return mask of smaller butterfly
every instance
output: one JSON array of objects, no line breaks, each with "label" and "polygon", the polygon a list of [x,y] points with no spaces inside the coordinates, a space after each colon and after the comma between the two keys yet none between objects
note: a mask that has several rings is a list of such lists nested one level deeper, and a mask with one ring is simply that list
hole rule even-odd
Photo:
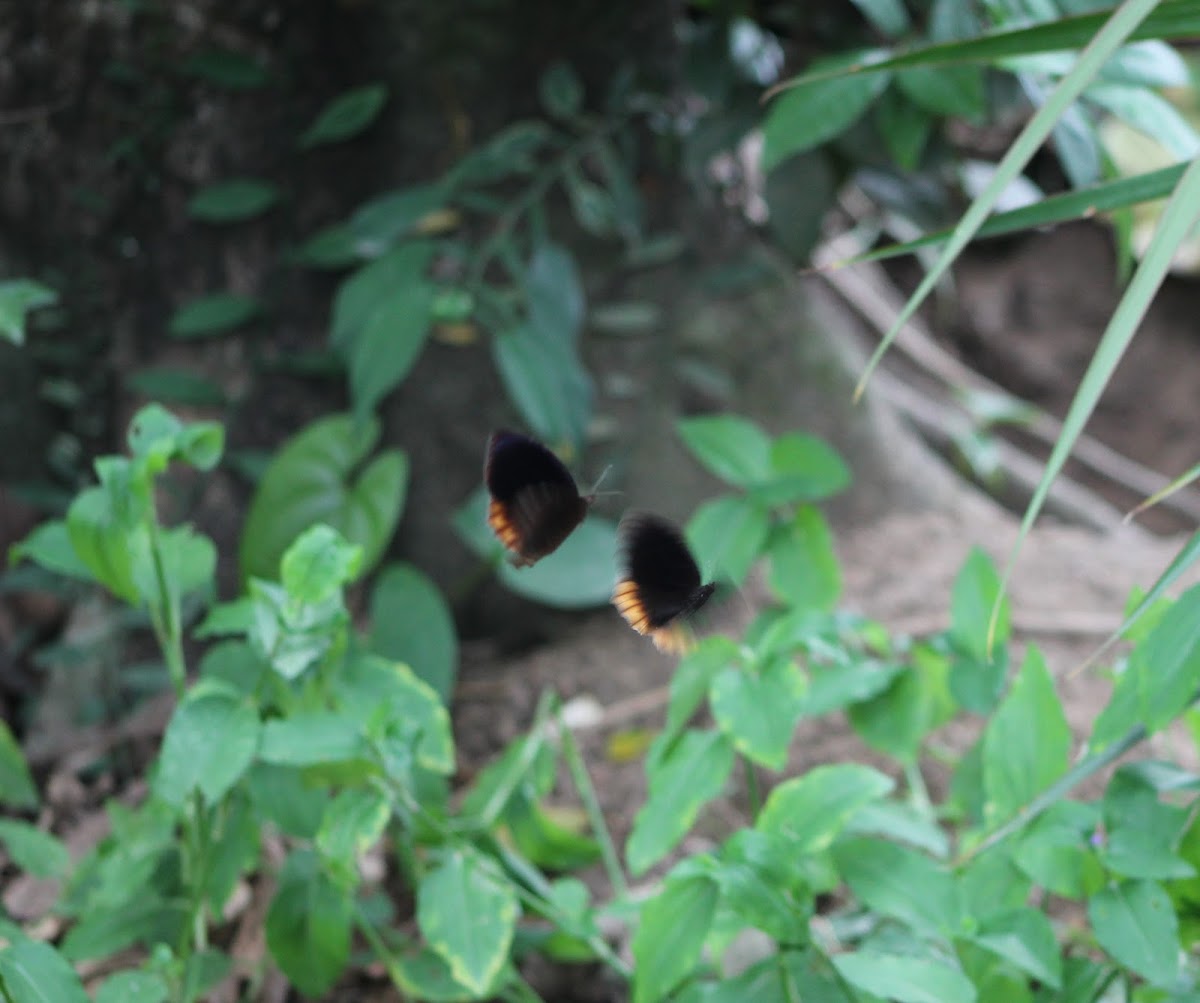
[{"label": "smaller butterfly", "polygon": [[510,562],[519,567],[530,566],[557,549],[585,517],[594,496],[581,496],[573,478],[563,463],[547,447],[528,437],[500,429],[490,436],[485,457],[484,480],[490,495],[488,524],[508,551]]},{"label": "smaller butterfly", "polygon": [[679,529],[665,518],[641,513],[625,516],[618,531],[622,554],[622,568],[612,596],[613,604],[634,630],[649,637],[661,651],[679,654],[691,644],[690,633],[679,620],[696,611],[708,601],[715,589],[714,583],[702,584],[700,571]]}]

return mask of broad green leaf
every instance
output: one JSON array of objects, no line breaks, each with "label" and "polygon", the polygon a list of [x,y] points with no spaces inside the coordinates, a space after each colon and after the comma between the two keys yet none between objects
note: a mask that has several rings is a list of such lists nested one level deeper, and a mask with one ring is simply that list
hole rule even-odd
[{"label": "broad green leaf", "polygon": [[[359,206],[350,218],[349,227],[354,249],[358,256],[372,258],[382,255],[399,241],[427,231],[428,224],[446,213],[447,189],[442,181],[389,191]],[[422,267],[411,270],[417,275],[422,274],[434,247],[430,241],[408,239],[390,252],[403,259],[411,255],[414,259],[423,261]]]},{"label": "broad green leaf", "polygon": [[340,791],[328,805],[316,838],[316,848],[329,861],[341,866],[349,877],[354,878],[358,858],[379,840],[391,815],[391,808],[386,797],[381,792],[368,788],[347,788]]},{"label": "broad green leaf", "polygon": [[838,954],[831,959],[842,978],[856,988],[896,1003],[975,1003],[976,991],[969,979],[960,971],[941,962],[915,957],[895,956],[862,951]]},{"label": "broad green leaf", "polygon": [[786,838],[797,855],[815,853],[828,849],[851,818],[868,805],[885,797],[894,787],[894,781],[870,767],[856,764],[835,764],[815,767],[802,776],[783,781],[772,790],[754,826],[757,830]]},{"label": "broad green leaf", "polygon": [[1102,850],[1103,861],[1109,870],[1124,877],[1161,879],[1193,877],[1196,872],[1190,863],[1178,855],[1176,849],[1190,818],[1189,810],[1177,804],[1164,803],[1160,798],[1160,788],[1155,786],[1156,770],[1122,766],[1110,779],[1103,801],[1104,825],[1107,837]]},{"label": "broad green leaf", "polygon": [[0,802],[21,809],[31,809],[38,805],[38,794],[24,756],[7,723],[0,719]]},{"label": "broad green leaf", "polygon": [[30,279],[18,279],[0,282],[0,337],[6,338],[15,345],[24,344],[26,317],[33,310],[56,304],[58,300],[58,294],[49,287]]},{"label": "broad green leaf", "polygon": [[[136,515],[128,509],[133,488],[113,483],[111,487],[104,485],[87,489],[76,496],[67,514],[67,530],[72,548],[95,580],[117,596],[135,606],[140,605],[143,598],[134,579],[134,560],[148,558],[150,551],[146,527],[137,523]],[[122,460],[97,470],[112,472],[117,477]]]},{"label": "broad green leaf", "polygon": [[810,75],[821,75],[820,79],[793,81],[786,92],[773,100],[768,109],[763,138],[762,169],[768,172],[791,156],[813,148],[842,133],[857,121],[889,83],[887,73],[831,75],[845,69],[850,69],[879,60],[884,54],[876,50],[845,53],[817,61],[810,69]]},{"label": "broad green leaf", "polygon": [[1142,710],[1142,721],[1150,732],[1154,732],[1166,726],[1193,701],[1200,678],[1200,584],[1187,590],[1164,615],[1146,639],[1135,649],[1128,671],[1136,674]]},{"label": "broad green leaf", "polygon": [[256,817],[263,822],[269,822],[280,830],[284,835],[303,840],[312,840],[316,835],[330,799],[325,789],[307,784],[303,767],[283,766],[265,762],[256,762],[247,774],[247,788]]},{"label": "broad green leaf", "polygon": [[558,549],[532,567],[517,569],[504,559],[502,546],[492,533],[486,522],[488,498],[485,490],[480,489],[453,516],[453,525],[460,538],[477,555],[492,562],[498,577],[507,589],[517,594],[552,607],[567,609],[584,609],[608,604],[616,574],[616,525],[609,520],[590,515],[572,532]]},{"label": "broad green leaf", "polygon": [[188,212],[192,217],[203,221],[217,223],[237,222],[254,218],[272,207],[280,198],[279,189],[270,182],[254,179],[237,179],[210,185],[197,192],[188,202]]},{"label": "broad green leaf", "polygon": [[902,35],[910,28],[910,18],[901,0],[852,0],[871,24],[886,37],[894,37]]},{"label": "broad green leaf", "polygon": [[0,819],[0,843],[18,869],[40,878],[55,878],[64,876],[70,864],[70,855],[65,845],[54,836],[25,821],[14,819]]},{"label": "broad green leaf", "polygon": [[583,443],[587,424],[592,412],[593,387],[572,341],[566,337],[548,338],[531,326],[523,323],[493,337],[493,357],[510,399],[532,430],[545,441],[555,444],[568,443],[577,448]]},{"label": "broad green leaf", "polygon": [[309,850],[294,850],[287,859],[278,878],[278,885],[268,911],[265,924],[266,942],[273,958],[290,981],[305,995],[318,997],[327,992],[341,974],[349,959],[354,904],[348,889],[338,887],[322,869],[315,854]]},{"label": "broad green leaf", "polygon": [[[70,930],[60,945],[61,953],[72,962],[77,962],[105,958],[136,944],[173,943],[186,928],[188,918],[185,902],[164,900],[153,888],[140,887],[134,890],[126,900],[118,903],[96,903],[99,907],[86,912]],[[163,865],[168,864],[161,856],[153,862]],[[152,876],[148,873],[144,876],[148,882]]]},{"label": "broad green leaf", "polygon": [[279,575],[279,562],[288,546],[304,529],[322,522],[337,530],[346,540],[363,547],[362,574],[366,574],[381,558],[403,509],[408,477],[408,462],[399,450],[387,450],[367,461],[379,437],[379,425],[375,418],[358,424],[348,415],[332,415],[312,423],[285,444],[272,461],[257,488],[244,523],[239,557],[243,575],[274,580]]},{"label": "broad green leaf", "polygon": [[667,711],[665,729],[661,734],[671,739],[681,730],[706,698],[712,680],[716,673],[728,666],[740,664],[738,647],[728,638],[720,635],[713,635],[702,640],[681,658],[672,676],[670,686],[670,700]]},{"label": "broad green leaf", "polygon": [[355,232],[346,224],[334,224],[318,230],[296,247],[287,252],[286,259],[289,264],[297,264],[312,268],[335,270],[357,264],[362,256]]},{"label": "broad green leaf", "polygon": [[875,121],[889,154],[899,168],[906,171],[913,171],[918,167],[933,129],[933,118],[927,112],[893,88],[884,93],[875,108]]},{"label": "broad green leaf", "polygon": [[578,75],[570,64],[560,60],[550,65],[539,80],[539,95],[543,109],[552,117],[563,119],[569,119],[577,115],[581,109],[583,97],[583,87]]},{"label": "broad green leaf", "polygon": [[809,672],[809,684],[801,703],[801,713],[807,717],[817,717],[872,699],[887,690],[897,676],[906,671],[906,667],[899,664],[864,660],[852,666],[837,665],[832,667],[811,666]]},{"label": "broad green leaf", "polygon": [[1101,889],[1088,899],[1088,916],[1094,933],[1101,946],[1116,960],[1136,974],[1159,986],[1169,987],[1178,975],[1180,949],[1177,918],[1169,897],[1158,882],[1144,880],[1126,880]]},{"label": "broad green leaf", "polygon": [[[807,928],[812,911],[812,899],[797,871],[797,859],[785,838],[750,829],[743,829],[732,837],[721,850],[719,866],[714,868],[711,876],[720,889],[722,909],[731,911],[747,924],[784,943],[802,943],[808,938]],[[793,896],[792,891],[798,888],[799,895]]]},{"label": "broad green leaf", "polygon": [[831,530],[820,509],[806,505],[799,508],[791,522],[774,530],[768,548],[770,563],[768,581],[774,594],[791,607],[832,610],[841,592],[841,572],[834,550]]},{"label": "broad green leaf", "polygon": [[1062,960],[1053,927],[1044,913],[1026,907],[985,919],[972,937],[973,942],[1006,959],[1042,983],[1058,988],[1062,985]]},{"label": "broad green leaf", "polygon": [[448,965],[455,980],[481,995],[486,992],[508,957],[519,909],[516,895],[511,885],[502,877],[474,850],[463,848],[445,852],[439,862],[421,878],[417,891],[417,922],[426,940]]},{"label": "broad green leaf", "polygon": [[958,933],[963,919],[961,895],[954,878],[949,872],[915,850],[877,839],[858,838],[843,840],[833,845],[832,852],[836,867],[857,898],[865,905],[877,912],[907,924],[918,934],[948,938]]},{"label": "broad green leaf", "polygon": [[1031,646],[1027,651],[1025,661],[1007,697],[988,725],[984,739],[983,766],[986,791],[985,819],[989,827],[997,826],[1025,809],[1034,798],[1062,776],[1068,769],[1072,735],[1051,676],[1039,651]]},{"label": "broad green leaf", "polygon": [[261,761],[286,766],[310,766],[341,763],[365,758],[367,751],[357,720],[350,715],[332,712],[312,711],[292,715],[286,718],[273,718],[264,722],[258,756]]},{"label": "broad green leaf", "polygon": [[202,470],[211,470],[219,462],[224,448],[224,427],[215,421],[197,421],[184,423],[158,404],[150,404],[139,409],[130,422],[127,438],[129,448],[134,457],[145,461],[151,473],[156,474],[164,471],[171,460],[180,460]]},{"label": "broad green leaf", "polygon": [[566,340],[577,341],[583,323],[586,306],[582,283],[574,257],[565,249],[555,244],[545,243],[537,246],[522,281],[531,325],[543,338],[553,341]]},{"label": "broad green leaf", "polygon": [[419,678],[429,684],[448,706],[457,671],[458,655],[456,628],[446,601],[434,583],[415,566],[408,564],[392,564],[385,567],[376,580],[370,599],[370,632],[368,644],[372,651],[387,658],[408,664]]},{"label": "broad green leaf", "polygon": [[378,310],[403,291],[427,285],[426,273],[434,251],[433,242],[423,240],[405,242],[356,270],[342,281],[334,298],[330,336],[330,345],[347,359],[353,358],[354,348],[366,327]]},{"label": "broad green leaf", "polygon": [[1103,873],[1090,840],[1101,817],[1095,805],[1084,805],[1073,802],[1057,802],[1028,826],[1012,853],[1013,862],[1035,882],[1054,894],[1073,899],[1081,898],[1096,890],[1096,883],[1103,881]]},{"label": "broad green leaf", "polygon": [[878,800],[864,805],[857,810],[847,822],[843,831],[851,835],[862,836],[877,836],[921,850],[939,859],[947,858],[949,850],[949,841],[944,829],[920,811],[906,803]]},{"label": "broad green leaf", "polygon": [[396,288],[371,313],[362,329],[348,350],[348,360],[351,395],[356,413],[367,415],[392,390],[405,379],[415,364],[424,346],[431,324],[431,310],[436,291],[432,284],[420,279],[414,283]]},{"label": "broad green leaf", "polygon": [[[435,1003],[466,1003],[477,999],[478,995],[455,980],[449,967],[438,953],[427,947],[422,947],[415,952],[392,958],[389,965],[389,972],[395,980],[397,986],[408,998]],[[503,971],[497,979],[498,984],[504,977]]]},{"label": "broad green leaf", "polygon": [[596,237],[609,237],[615,229],[616,208],[612,196],[604,188],[585,177],[575,165],[568,163],[563,171],[563,181],[575,220],[584,231]]},{"label": "broad green leaf", "polygon": [[632,948],[636,963],[633,984],[633,1003],[654,1003],[665,998],[676,985],[695,968],[711,925],[718,901],[718,887],[707,877],[676,878],[668,879],[660,893],[643,905]]},{"label": "broad green leaf", "polygon": [[126,377],[125,382],[129,389],[148,399],[199,407],[221,407],[229,403],[225,391],[215,383],[188,370],[167,366],[159,366],[142,369]]},{"label": "broad green leaf", "polygon": [[362,548],[345,540],[336,530],[325,524],[318,524],[305,530],[289,546],[281,559],[280,572],[282,585],[291,599],[301,603],[318,604],[338,595],[343,586],[357,579],[362,563]]},{"label": "broad green leaf", "polygon": [[998,848],[974,856],[958,873],[958,877],[966,914],[978,921],[1025,907],[1033,882],[1018,868],[1005,848]]},{"label": "broad green leaf", "polygon": [[626,858],[631,871],[639,875],[662,858],[690,829],[703,805],[721,792],[733,765],[733,746],[721,732],[689,730],[684,732],[668,755],[657,763],[649,778],[649,795],[635,817],[632,831],[626,846]]},{"label": "broad green leaf", "polygon": [[770,507],[804,501],[819,501],[839,493],[850,484],[851,475],[844,461],[827,443],[818,438],[798,433],[787,433],[774,441],[769,448],[768,472],[764,481],[751,487],[751,496],[762,504]]},{"label": "broad green leaf", "polygon": [[168,332],[172,337],[183,339],[195,339],[217,334],[236,328],[257,315],[262,307],[255,297],[231,293],[218,293],[193,299],[174,312],[169,323]]},{"label": "broad green leaf", "polygon": [[417,762],[424,768],[435,773],[449,774],[454,771],[454,746],[449,715],[437,692],[406,665],[375,655],[358,655],[345,668],[338,695],[338,705],[356,719],[368,723],[371,740],[379,738],[378,724],[382,724],[386,733],[414,745]]},{"label": "broad green leaf", "polygon": [[95,1003],[165,1003],[169,998],[170,993],[168,985],[163,976],[157,972],[123,971],[108,977],[97,992],[95,998]]},{"label": "broad green leaf", "polygon": [[914,761],[922,741],[927,734],[953,715],[957,709],[948,687],[949,666],[945,657],[924,647],[914,650],[913,664],[895,676],[890,685],[876,696],[851,706],[848,712],[851,723],[860,736],[874,748],[908,763]]},{"label": "broad green leaf", "polygon": [[987,663],[989,654],[988,633],[989,614],[997,600],[1002,600],[1001,613],[995,633],[995,641],[1002,642],[1008,638],[1008,601],[1001,598],[1001,581],[990,558],[978,547],[973,546],[955,581],[952,592],[950,636],[955,645],[978,662]]},{"label": "broad green leaf", "polygon": [[919,106],[938,117],[961,117],[977,121],[982,118],[986,105],[982,74],[976,67],[932,67],[924,66],[911,68],[895,74],[895,82],[901,91]]},{"label": "broad green leaf", "polygon": [[213,587],[216,563],[216,547],[209,538],[199,535],[188,525],[159,531],[157,538],[157,556],[148,546],[134,550],[133,579],[138,593],[147,603],[158,606],[165,602],[170,608],[177,608],[183,596],[200,591],[207,592]]},{"label": "broad green leaf", "polygon": [[194,789],[198,788],[210,804],[216,804],[242,776],[249,767],[257,750],[261,727],[256,711],[240,694],[214,682],[196,684],[177,707],[166,729],[153,785],[155,794],[176,808],[183,805]]},{"label": "broad green leaf", "polygon": [[722,415],[679,420],[676,427],[685,444],[698,461],[717,477],[735,486],[748,487],[765,480],[771,475],[771,442],[761,428],[749,420],[733,415]]},{"label": "broad green leaf", "polygon": [[53,520],[40,524],[24,539],[12,546],[9,551],[9,561],[14,564],[23,559],[27,559],[43,568],[72,578],[91,579],[92,574],[73,548],[65,521]]},{"label": "broad green leaf", "polygon": [[786,765],[789,744],[798,719],[806,682],[799,668],[791,659],[775,659],[759,672],[727,667],[712,679],[710,694],[711,708],[717,723],[739,752],[748,758],[771,769],[780,770]]},{"label": "broad green leaf", "polygon": [[10,1003],[89,1003],[89,998],[71,964],[51,945],[19,936],[12,938],[6,936],[0,948],[0,990]]},{"label": "broad green leaf", "polygon": [[1200,153],[1200,139],[1195,130],[1173,105],[1155,92],[1145,87],[1114,83],[1093,84],[1085,93],[1087,98],[1099,104],[1118,118],[1122,119],[1144,134],[1156,140],[1179,160],[1190,160]]},{"label": "broad green leaf", "polygon": [[301,136],[298,143],[302,149],[323,144],[341,142],[362,132],[377,118],[387,100],[387,88],[381,84],[374,84],[348,91],[328,103]]},{"label": "broad green leaf", "polygon": [[687,538],[702,568],[706,569],[711,577],[720,577],[741,586],[755,560],[759,557],[769,532],[768,513],[750,498],[729,495],[704,502],[690,518],[687,528]]}]

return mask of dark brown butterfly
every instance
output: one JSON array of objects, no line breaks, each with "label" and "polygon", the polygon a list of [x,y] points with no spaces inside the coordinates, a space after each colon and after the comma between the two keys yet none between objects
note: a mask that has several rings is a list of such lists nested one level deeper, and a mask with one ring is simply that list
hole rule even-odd
[{"label": "dark brown butterfly", "polygon": [[573,478],[565,466],[547,447],[528,437],[500,429],[490,436],[484,465],[484,480],[491,497],[487,522],[508,551],[511,562],[517,566],[529,566],[556,550],[586,516],[592,496],[581,496]]},{"label": "dark brown butterfly", "polygon": [[707,602],[715,590],[714,583],[702,584],[700,571],[679,529],[669,521],[649,513],[626,516],[618,530],[622,553],[622,567],[612,598],[613,604],[634,630],[650,637],[658,649],[672,653],[681,653],[690,645],[690,634],[679,619],[692,614]]}]

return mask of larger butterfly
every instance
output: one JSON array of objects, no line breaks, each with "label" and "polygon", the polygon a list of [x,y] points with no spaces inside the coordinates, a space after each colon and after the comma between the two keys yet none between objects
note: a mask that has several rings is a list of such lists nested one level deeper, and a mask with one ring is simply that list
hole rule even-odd
[{"label": "larger butterfly", "polygon": [[585,517],[592,497],[580,495],[575,481],[563,463],[545,446],[530,438],[510,431],[500,430],[490,435],[485,459],[484,480],[490,495],[488,523],[508,551],[511,562],[517,566],[529,566],[556,550]]},{"label": "larger butterfly", "polygon": [[680,619],[693,613],[707,602],[716,588],[713,583],[702,584],[701,573],[681,533],[674,524],[658,516],[639,513],[625,517],[618,531],[622,554],[622,568],[612,596],[613,604],[634,630],[651,638],[657,648],[668,653],[680,653],[690,647],[691,635]]}]

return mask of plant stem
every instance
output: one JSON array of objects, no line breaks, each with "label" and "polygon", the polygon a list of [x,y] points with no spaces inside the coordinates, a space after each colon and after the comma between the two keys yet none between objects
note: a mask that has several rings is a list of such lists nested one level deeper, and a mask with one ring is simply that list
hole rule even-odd
[{"label": "plant stem", "polygon": [[1129,730],[1123,737],[1102,751],[1084,758],[1050,787],[1034,798],[1024,810],[990,833],[972,848],[960,854],[953,865],[956,869],[1034,821],[1041,813],[1057,802],[1076,785],[1109,765],[1130,749],[1145,739],[1148,733],[1144,725],[1137,725]]},{"label": "plant stem", "polygon": [[909,789],[910,801],[914,808],[925,818],[930,819],[934,817],[933,807],[928,792],[919,764],[914,760],[905,764],[904,770],[906,782]]},{"label": "plant stem", "polygon": [[762,798],[759,780],[755,765],[746,755],[741,756],[746,781],[747,793],[750,807],[752,822],[756,822],[762,808]]},{"label": "plant stem", "polygon": [[146,520],[150,539],[150,547],[158,592],[158,602],[151,605],[151,619],[178,699],[183,697],[186,682],[186,666],[182,646],[182,633],[179,607],[172,597],[162,556],[160,528],[153,514]]},{"label": "plant stem", "polygon": [[564,722],[560,707],[557,719],[563,755],[586,811],[593,831],[600,846],[601,854],[613,894],[623,899],[629,891],[618,856],[587,769],[573,734]]},{"label": "plant stem", "polygon": [[480,814],[480,823],[482,828],[489,829],[494,823],[513,792],[533,763],[545,740],[545,726],[552,712],[554,704],[552,691],[546,690],[542,694],[535,712],[535,717],[518,758],[511,772],[492,794]]}]

